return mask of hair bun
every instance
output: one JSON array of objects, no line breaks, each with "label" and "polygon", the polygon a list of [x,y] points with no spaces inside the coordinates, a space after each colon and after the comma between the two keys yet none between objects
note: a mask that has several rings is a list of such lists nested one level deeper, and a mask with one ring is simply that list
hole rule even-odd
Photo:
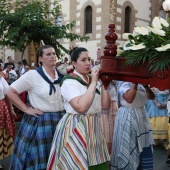
[{"label": "hair bun", "polygon": [[79,47],[73,47],[71,48],[70,46],[69,55],[71,56],[74,50],[78,48]]}]

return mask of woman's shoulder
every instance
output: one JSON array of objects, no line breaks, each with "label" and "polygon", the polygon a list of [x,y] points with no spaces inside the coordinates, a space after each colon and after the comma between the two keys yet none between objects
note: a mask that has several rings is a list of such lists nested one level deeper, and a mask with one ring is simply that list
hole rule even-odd
[{"label": "woman's shoulder", "polygon": [[35,70],[29,70],[29,71],[22,75],[23,76],[34,76],[38,75],[38,72]]},{"label": "woman's shoulder", "polygon": [[80,82],[75,79],[65,79],[62,84],[63,86],[63,84],[67,85],[72,84],[73,85],[82,84]]}]

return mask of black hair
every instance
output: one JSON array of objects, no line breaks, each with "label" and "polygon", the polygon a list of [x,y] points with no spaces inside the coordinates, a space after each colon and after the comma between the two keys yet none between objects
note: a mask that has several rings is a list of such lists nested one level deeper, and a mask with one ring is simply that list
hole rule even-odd
[{"label": "black hair", "polygon": [[7,67],[9,65],[13,66],[13,64],[11,63],[6,63]]},{"label": "black hair", "polygon": [[71,54],[71,61],[75,61],[76,62],[79,57],[82,51],[83,52],[87,52],[89,51],[85,48],[81,47],[76,47],[72,49]]},{"label": "black hair", "polygon": [[9,59],[10,57],[13,58],[10,56],[8,56],[7,59]]},{"label": "black hair", "polygon": [[44,49],[53,48],[53,46],[49,45],[43,45],[45,46],[41,46],[38,51],[38,57],[41,56],[42,58],[43,54],[43,51]]},{"label": "black hair", "polygon": [[28,64],[27,60],[25,59],[23,59],[22,62],[24,66]]}]

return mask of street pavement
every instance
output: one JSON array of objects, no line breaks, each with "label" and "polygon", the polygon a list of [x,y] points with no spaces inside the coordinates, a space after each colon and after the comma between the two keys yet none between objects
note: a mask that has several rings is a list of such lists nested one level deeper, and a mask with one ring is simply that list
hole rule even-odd
[{"label": "street pavement", "polygon": [[[153,170],[170,170],[170,167],[168,167],[165,165],[167,154],[167,150],[164,149],[163,145],[160,144],[162,143],[158,144],[157,146],[154,146],[153,151],[153,156],[154,166]],[[8,157],[4,159],[3,160],[1,163],[4,169],[5,170],[9,170],[9,167],[11,156]],[[18,128],[20,124],[17,121],[17,128]]]}]

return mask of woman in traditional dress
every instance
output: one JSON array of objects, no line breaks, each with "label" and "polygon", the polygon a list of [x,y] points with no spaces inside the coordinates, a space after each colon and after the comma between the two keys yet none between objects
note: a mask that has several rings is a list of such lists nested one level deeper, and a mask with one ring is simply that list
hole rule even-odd
[{"label": "woman in traditional dress", "polygon": [[[5,79],[1,76],[0,77],[0,160],[1,160],[6,157],[7,157],[13,153],[13,143],[15,135],[16,130],[15,121],[15,114],[13,110],[12,104],[6,95],[6,91],[9,86]],[[2,169],[1,163],[0,165],[0,170]]]},{"label": "woman in traditional dress", "polygon": [[168,113],[167,107],[167,103],[170,97],[170,95],[169,90],[160,91],[160,90],[156,88],[152,88],[153,91],[155,95],[155,99],[153,100],[148,100],[146,104],[146,110],[152,130],[154,140],[154,144],[156,145],[160,143],[162,143],[165,149],[167,149],[168,141],[167,143],[168,137],[168,116],[167,111]]},{"label": "woman in traditional dress", "polygon": [[168,148],[167,155],[166,166],[170,167],[170,101],[167,102],[168,118]]},{"label": "woman in traditional dress", "polygon": [[[56,53],[53,47],[49,45],[45,45],[39,48],[39,54],[40,60],[44,65],[41,67],[37,68],[37,70],[31,70],[27,72],[23,75],[10,86],[6,93],[15,105],[17,107],[25,113],[22,119],[18,134],[15,140],[14,153],[12,157],[10,169],[13,170],[41,170],[46,168],[51,147],[52,140],[54,135],[55,129],[59,121],[64,113],[63,101],[61,95],[60,85],[60,81],[63,77],[54,67],[56,63]],[[29,99],[31,107],[26,105],[19,97],[18,94],[28,90]]]},{"label": "woman in traditional dress", "polygon": [[100,118],[103,134],[104,132],[104,136],[108,147],[109,154],[111,154],[111,152],[113,137],[114,125],[117,109],[118,111],[118,101],[117,88],[116,81],[111,81],[111,82],[108,88],[109,90],[109,91],[111,98],[111,106],[109,110],[102,110],[101,113]]},{"label": "woman in traditional dress", "polygon": [[91,64],[89,54],[86,48],[79,47],[79,48],[74,49],[71,55],[72,64],[73,64],[75,68],[74,72],[69,74],[64,77],[63,82],[61,88],[61,93],[64,99],[64,105],[66,112],[65,116],[61,119],[56,129],[52,145],[49,159],[47,169],[50,170],[78,170],[76,169],[85,170],[89,169],[92,170],[108,170],[108,162],[110,158],[107,147],[101,128],[99,118],[99,114],[97,114],[101,112],[101,109],[109,109],[111,101],[110,97],[109,92],[102,87],[100,93],[100,87],[101,83],[98,82],[99,68],[93,69],[91,73],[91,78],[88,73],[91,71]]},{"label": "woman in traditional dress", "polygon": [[119,82],[118,87],[118,91],[120,95],[120,105],[121,105],[116,114],[114,129],[112,153],[111,158],[111,170],[136,170],[142,169],[149,170],[153,169],[153,163],[152,146],[154,142],[153,140],[152,133],[148,119],[144,107],[146,102],[148,98],[154,100],[154,94],[148,86],[144,86],[140,84],[133,84],[129,82]]}]

